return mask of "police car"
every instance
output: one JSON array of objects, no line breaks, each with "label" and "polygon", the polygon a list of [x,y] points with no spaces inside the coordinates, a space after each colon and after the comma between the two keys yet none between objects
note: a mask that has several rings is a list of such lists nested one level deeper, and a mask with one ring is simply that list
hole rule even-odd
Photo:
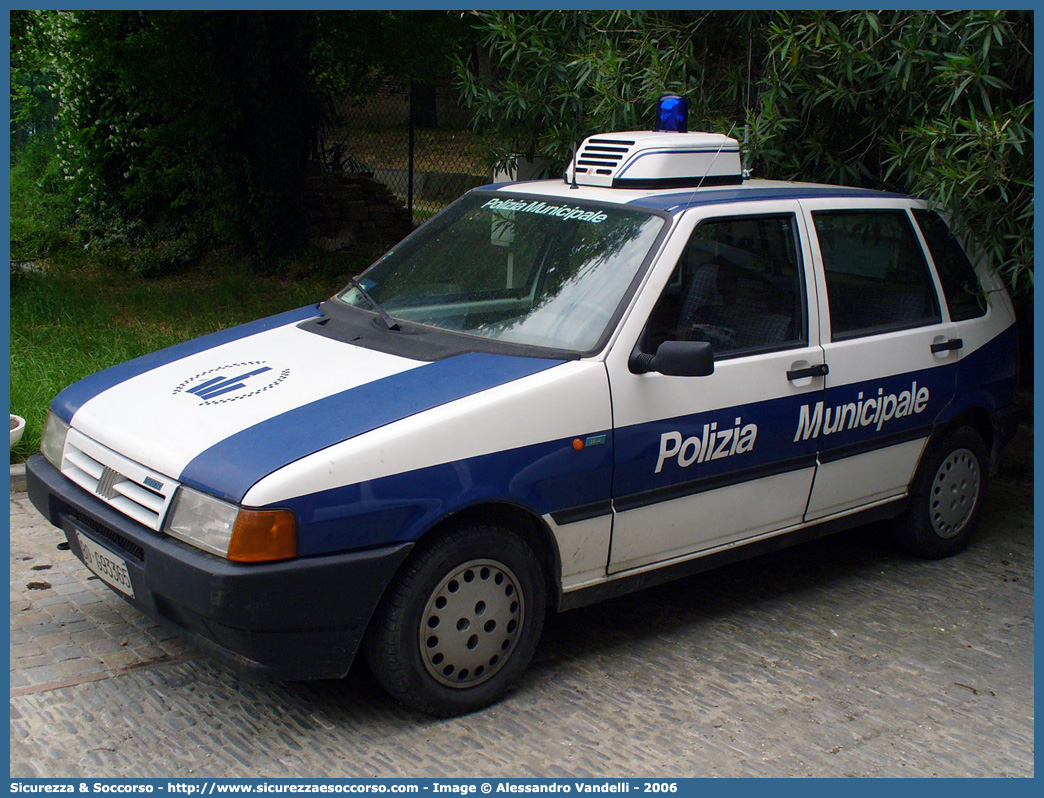
[{"label": "police car", "polygon": [[177,627],[203,649],[249,673],[283,679],[341,678],[362,651],[381,685],[408,705],[441,716],[470,711],[494,701],[526,668],[547,615],[868,521],[885,519],[905,548],[925,557],[944,557],[964,548],[980,514],[990,471],[1012,429],[1017,346],[1012,305],[998,277],[974,267],[942,218],[916,198],[865,190],[744,178],[736,139],[662,124],[654,131],[594,135],[581,145],[563,179],[490,185],[472,191],[420,228],[327,301],[194,340],[103,371],[72,385],[54,398],[40,453],[28,462],[30,496],[89,569],[140,610]]}]

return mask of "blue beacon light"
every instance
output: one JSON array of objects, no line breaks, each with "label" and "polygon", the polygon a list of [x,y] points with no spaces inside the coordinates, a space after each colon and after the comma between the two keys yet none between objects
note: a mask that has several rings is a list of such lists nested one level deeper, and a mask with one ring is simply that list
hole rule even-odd
[{"label": "blue beacon light", "polygon": [[685,98],[674,94],[664,94],[658,99],[656,119],[653,131],[679,132],[687,133],[688,102]]}]

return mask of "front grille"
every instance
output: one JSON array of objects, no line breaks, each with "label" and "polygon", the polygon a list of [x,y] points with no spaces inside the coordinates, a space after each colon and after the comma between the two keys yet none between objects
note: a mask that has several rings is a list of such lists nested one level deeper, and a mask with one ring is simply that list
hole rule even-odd
[{"label": "front grille", "polygon": [[144,562],[145,553],[144,548],[86,515],[81,511],[59,500],[56,507],[58,514],[70,518],[78,525],[85,528],[98,537],[103,539],[114,547],[124,552],[139,562]]},{"label": "front grille", "polygon": [[176,482],[123,456],[76,431],[71,429],[66,442],[61,470],[64,475],[127,516],[150,528],[158,531],[177,486]]}]

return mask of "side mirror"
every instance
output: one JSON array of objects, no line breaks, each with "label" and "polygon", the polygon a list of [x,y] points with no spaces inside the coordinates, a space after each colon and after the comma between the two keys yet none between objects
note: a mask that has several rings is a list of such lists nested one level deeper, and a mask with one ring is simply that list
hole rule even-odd
[{"label": "side mirror", "polygon": [[714,373],[714,355],[711,343],[704,341],[695,342],[681,341],[663,341],[654,355],[642,353],[636,349],[631,355],[628,363],[630,372],[638,374],[653,371],[669,376],[706,376]]}]

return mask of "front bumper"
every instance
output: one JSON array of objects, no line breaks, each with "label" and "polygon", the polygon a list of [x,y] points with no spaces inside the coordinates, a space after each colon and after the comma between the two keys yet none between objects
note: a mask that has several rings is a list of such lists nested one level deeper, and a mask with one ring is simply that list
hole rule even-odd
[{"label": "front bumper", "polygon": [[294,679],[342,678],[348,672],[377,603],[413,544],[403,543],[377,549],[261,564],[235,564],[136,523],[65,477],[39,453],[28,460],[26,472],[30,501],[53,524],[63,530],[73,552],[82,560],[77,531],[126,561],[135,598],[113,591],[143,612],[174,627],[202,650],[251,678]]}]

